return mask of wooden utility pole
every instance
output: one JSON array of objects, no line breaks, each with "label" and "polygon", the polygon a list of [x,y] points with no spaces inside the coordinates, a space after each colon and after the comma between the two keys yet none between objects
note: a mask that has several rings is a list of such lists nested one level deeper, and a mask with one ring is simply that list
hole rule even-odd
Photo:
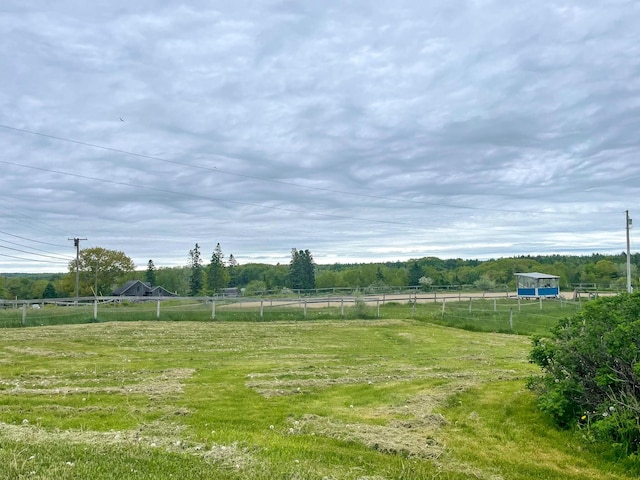
[{"label": "wooden utility pole", "polygon": [[631,268],[630,245],[630,227],[632,223],[632,219],[629,218],[629,212],[630,211],[626,210],[626,244],[627,248],[626,255],[626,262],[627,284],[627,292],[632,294],[631,277]]},{"label": "wooden utility pole", "polygon": [[74,238],[67,238],[74,241],[74,246],[76,249],[76,261],[75,268],[76,266],[75,285],[75,301],[74,303],[77,307],[79,296],[79,261],[80,241],[88,239],[85,238]]}]

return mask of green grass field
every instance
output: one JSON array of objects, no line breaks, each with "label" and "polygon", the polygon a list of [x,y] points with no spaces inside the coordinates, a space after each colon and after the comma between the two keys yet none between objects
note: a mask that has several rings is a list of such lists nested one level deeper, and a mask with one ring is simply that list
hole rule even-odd
[{"label": "green grass field", "polygon": [[640,473],[633,461],[615,458],[603,446],[586,444],[577,433],[559,431],[535,408],[533,395],[525,389],[525,379],[537,370],[526,361],[531,339],[523,335],[476,332],[432,324],[427,318],[437,319],[435,313],[417,308],[411,319],[272,321],[132,321],[1,329],[0,351],[0,478],[21,479],[123,478],[238,479],[468,479],[631,479]]}]

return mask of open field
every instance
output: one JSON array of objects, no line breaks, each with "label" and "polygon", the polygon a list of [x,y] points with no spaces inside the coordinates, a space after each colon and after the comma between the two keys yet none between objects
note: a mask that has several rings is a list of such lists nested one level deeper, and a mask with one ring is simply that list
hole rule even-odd
[{"label": "open field", "polygon": [[524,379],[536,370],[526,359],[530,343],[527,336],[469,332],[414,320],[369,319],[290,322],[117,322],[0,330],[0,478],[70,479],[75,478],[216,478],[357,479],[364,480],[441,478],[526,479],[635,479],[632,462],[611,460],[601,447],[586,445],[573,433],[556,431],[535,409],[533,397],[524,387]]}]

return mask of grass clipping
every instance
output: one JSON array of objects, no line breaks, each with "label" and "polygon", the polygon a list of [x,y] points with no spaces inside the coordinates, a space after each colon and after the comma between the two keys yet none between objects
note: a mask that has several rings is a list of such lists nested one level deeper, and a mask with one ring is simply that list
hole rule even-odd
[{"label": "grass clipping", "polygon": [[237,470],[241,470],[254,465],[255,461],[250,451],[246,448],[241,447],[236,443],[229,445],[223,445],[215,443],[209,445],[193,442],[184,437],[184,426],[177,425],[162,419],[134,430],[112,431],[104,432],[81,430],[48,431],[40,427],[24,423],[20,425],[13,425],[0,422],[0,437],[33,446],[48,443],[60,443],[94,445],[102,448],[119,447],[123,446],[144,449],[161,449],[166,452],[193,455],[201,458],[220,467]]},{"label": "grass clipping", "polygon": [[358,442],[383,453],[400,455],[407,458],[438,459],[445,451],[445,447],[436,440],[437,431],[447,423],[445,417],[432,411],[443,403],[451,393],[451,389],[457,390],[468,389],[468,385],[460,384],[454,387],[449,385],[447,391],[435,392],[424,392],[415,396],[402,406],[380,409],[374,413],[379,417],[403,417],[390,419],[386,424],[375,424],[360,422],[348,422],[311,414],[307,414],[298,420],[291,419],[293,427],[289,429],[290,434],[308,434],[325,436],[343,441]]}]

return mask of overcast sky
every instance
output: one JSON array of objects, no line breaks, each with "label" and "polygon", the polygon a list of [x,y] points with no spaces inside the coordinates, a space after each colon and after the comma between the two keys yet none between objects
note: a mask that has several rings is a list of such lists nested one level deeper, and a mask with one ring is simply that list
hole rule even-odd
[{"label": "overcast sky", "polygon": [[240,262],[289,263],[291,247],[310,250],[318,264],[399,260],[428,256],[484,259],[516,255],[618,253],[626,249],[625,212],[640,213],[640,3],[636,0],[540,0],[246,1],[46,1],[2,0],[0,14],[0,272],[63,271],[74,252],[72,237],[87,238],[80,245],[125,251],[141,269],[152,258],[157,267],[187,264],[188,252],[197,241],[207,262],[217,242]]}]

